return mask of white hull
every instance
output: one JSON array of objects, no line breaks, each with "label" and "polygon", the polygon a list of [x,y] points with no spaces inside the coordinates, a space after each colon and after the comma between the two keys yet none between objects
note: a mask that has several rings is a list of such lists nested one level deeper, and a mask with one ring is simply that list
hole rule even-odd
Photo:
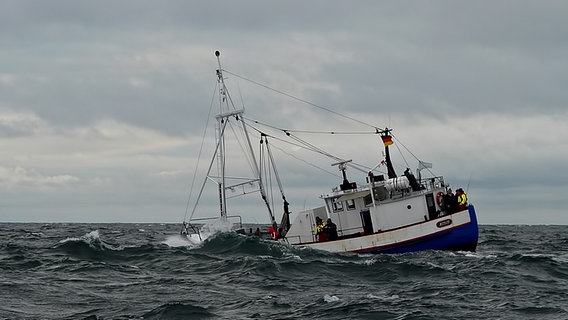
[{"label": "white hull", "polygon": [[[305,247],[332,252],[403,252],[416,251],[428,249],[458,249],[461,247],[468,250],[475,250],[475,246],[477,242],[477,223],[472,205],[469,210],[466,210],[435,219],[388,231],[339,240],[322,242],[302,243],[295,244],[296,246]],[[447,236],[452,232],[452,236]]]}]

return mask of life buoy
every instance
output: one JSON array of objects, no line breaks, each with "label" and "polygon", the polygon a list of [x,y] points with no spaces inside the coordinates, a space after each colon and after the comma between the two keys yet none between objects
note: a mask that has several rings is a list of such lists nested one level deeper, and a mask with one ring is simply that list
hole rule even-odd
[{"label": "life buoy", "polygon": [[443,198],[443,194],[442,192],[438,192],[436,195],[436,201],[439,206],[442,206]]}]

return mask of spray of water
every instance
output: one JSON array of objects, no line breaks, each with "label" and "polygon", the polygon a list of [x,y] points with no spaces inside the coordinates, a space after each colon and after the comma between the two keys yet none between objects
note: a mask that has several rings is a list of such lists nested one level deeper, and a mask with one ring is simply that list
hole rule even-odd
[{"label": "spray of water", "polygon": [[186,235],[179,235],[169,236],[163,243],[171,247],[177,247],[188,246],[193,247],[198,246],[208,239],[220,233],[229,232],[233,232],[233,223],[224,219],[219,218],[219,219],[209,222],[203,225],[200,229],[199,234],[195,233],[190,233]]}]

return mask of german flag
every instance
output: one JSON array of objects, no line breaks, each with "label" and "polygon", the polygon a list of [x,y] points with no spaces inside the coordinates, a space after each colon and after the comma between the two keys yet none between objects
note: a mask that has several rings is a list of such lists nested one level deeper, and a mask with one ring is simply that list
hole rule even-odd
[{"label": "german flag", "polygon": [[389,146],[393,144],[392,137],[388,135],[384,135],[386,136],[381,136],[383,142],[385,146]]}]

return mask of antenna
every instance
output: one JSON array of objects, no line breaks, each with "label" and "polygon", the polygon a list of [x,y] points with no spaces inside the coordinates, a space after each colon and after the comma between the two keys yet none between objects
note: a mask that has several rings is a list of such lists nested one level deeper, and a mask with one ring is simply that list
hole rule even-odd
[{"label": "antenna", "polygon": [[355,182],[351,183],[348,180],[346,174],[347,163],[351,162],[353,160],[349,159],[351,160],[346,160],[335,163],[334,162],[331,166],[339,165],[338,166],[339,170],[342,172],[343,180],[342,184],[340,186],[341,190],[343,190],[356,189],[357,187]]}]

